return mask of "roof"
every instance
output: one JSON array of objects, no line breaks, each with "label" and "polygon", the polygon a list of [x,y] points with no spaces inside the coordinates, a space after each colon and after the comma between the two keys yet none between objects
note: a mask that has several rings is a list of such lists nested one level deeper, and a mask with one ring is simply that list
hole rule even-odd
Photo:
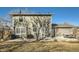
[{"label": "roof", "polygon": [[22,14],[14,13],[16,14],[9,14],[12,16],[51,16],[53,14],[45,13],[30,13],[24,14],[20,13]]},{"label": "roof", "polygon": [[59,24],[53,25],[54,27],[61,28],[67,28],[65,27],[70,28],[74,27],[76,26],[66,23],[62,24]]}]

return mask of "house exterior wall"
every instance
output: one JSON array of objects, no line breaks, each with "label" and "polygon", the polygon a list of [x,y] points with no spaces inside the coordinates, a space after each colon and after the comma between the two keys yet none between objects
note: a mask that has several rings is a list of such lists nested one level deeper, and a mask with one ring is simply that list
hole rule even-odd
[{"label": "house exterior wall", "polygon": [[[12,16],[12,26],[16,36],[17,35],[24,37],[22,36],[27,37],[27,35],[31,34],[35,37],[37,36],[35,34],[38,29],[41,29],[39,31],[40,35],[39,33],[40,37],[44,36],[48,36],[52,34],[50,34],[52,29],[51,26],[50,19],[51,21],[51,16],[47,16],[46,14],[46,16],[44,15],[40,16],[42,15],[38,16],[40,15],[30,16],[22,16],[24,15],[20,16]],[[20,23],[19,18],[21,17],[23,21],[21,22]],[[23,28],[25,29],[23,29],[24,33],[23,33],[21,29]],[[19,31],[18,32],[20,33],[15,32],[18,30],[19,27]]]},{"label": "house exterior wall", "polygon": [[74,32],[75,38],[79,39],[79,28],[76,28]]},{"label": "house exterior wall", "polygon": [[73,28],[55,28],[55,36],[60,36],[69,35],[73,34]]}]

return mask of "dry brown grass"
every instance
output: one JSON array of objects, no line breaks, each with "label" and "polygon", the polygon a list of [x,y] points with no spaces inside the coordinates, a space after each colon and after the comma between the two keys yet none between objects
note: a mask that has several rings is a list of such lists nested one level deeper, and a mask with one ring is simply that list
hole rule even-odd
[{"label": "dry brown grass", "polygon": [[0,52],[9,52],[19,47],[21,47],[24,42],[8,42],[4,41],[6,42],[1,42],[0,45]]},{"label": "dry brown grass", "polygon": [[65,52],[63,51],[68,52],[77,52],[78,51],[79,53],[79,41],[72,41],[64,42],[60,42],[46,41],[41,41],[29,42],[31,43],[27,42],[21,42],[23,41],[19,42],[8,42],[0,43],[0,51],[3,52],[7,52],[11,51],[18,52]]},{"label": "dry brown grass", "polygon": [[79,43],[77,42],[78,43],[74,42],[73,43],[71,42],[51,42],[53,41],[47,42],[48,41],[44,42],[38,42],[26,43],[21,47],[18,48],[13,51],[20,52],[26,52],[24,51],[31,52],[55,52],[55,51],[59,52],[63,51],[62,52],[66,51],[67,52],[72,52],[70,51],[75,52],[79,51]]}]

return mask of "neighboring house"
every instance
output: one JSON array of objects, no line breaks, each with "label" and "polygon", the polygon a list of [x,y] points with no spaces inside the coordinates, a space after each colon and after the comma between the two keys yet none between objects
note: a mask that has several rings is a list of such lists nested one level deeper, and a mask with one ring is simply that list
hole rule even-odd
[{"label": "neighboring house", "polygon": [[55,33],[54,36],[60,36],[71,35],[75,35],[73,34],[74,32],[75,26],[65,23],[63,24],[54,24],[52,25],[54,33]]},{"label": "neighboring house", "polygon": [[52,29],[50,21],[52,16],[52,14],[41,14],[43,13],[39,14],[35,13],[35,14],[32,13],[28,14],[24,14],[20,13],[18,14],[10,14],[12,19],[12,25],[14,32],[14,34],[20,37],[25,37],[26,38],[30,37],[35,38],[39,36],[41,36],[38,38],[50,37],[52,33],[51,32]]},{"label": "neighboring house", "polygon": [[79,39],[79,27],[77,27],[79,26],[75,27],[74,32],[75,38]]}]

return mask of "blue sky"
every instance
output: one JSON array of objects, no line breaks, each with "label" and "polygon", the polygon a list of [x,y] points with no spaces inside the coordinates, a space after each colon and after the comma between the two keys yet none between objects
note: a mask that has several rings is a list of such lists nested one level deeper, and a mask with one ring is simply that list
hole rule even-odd
[{"label": "blue sky", "polygon": [[[27,8],[23,7],[25,8],[21,7],[23,8],[19,7],[15,8],[16,7],[0,7],[0,16],[4,18],[7,18],[5,17],[10,15],[8,14],[12,12],[17,12],[15,11],[21,9],[22,10],[26,10],[26,12],[40,13],[48,13],[48,12],[53,14],[52,17],[52,23],[56,23],[60,24],[65,22],[75,25],[79,25],[79,8],[77,7],[31,7]],[[8,20],[10,20],[9,18]]]}]

